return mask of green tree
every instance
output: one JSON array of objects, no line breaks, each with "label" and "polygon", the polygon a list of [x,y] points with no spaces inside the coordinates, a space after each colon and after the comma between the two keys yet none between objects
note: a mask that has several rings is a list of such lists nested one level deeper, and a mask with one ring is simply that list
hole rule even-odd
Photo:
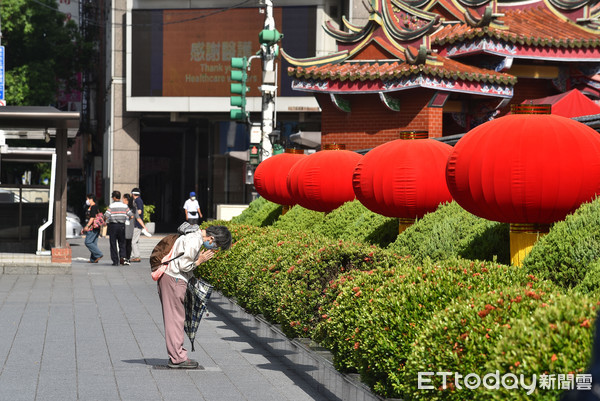
[{"label": "green tree", "polygon": [[74,21],[65,21],[65,15],[58,11],[57,0],[1,0],[0,13],[2,25],[2,43],[5,47],[5,98],[8,105],[20,105],[39,106],[56,104],[59,85],[64,85],[66,91],[78,89],[75,79],[76,74],[88,68],[92,60],[92,44],[84,42]]}]

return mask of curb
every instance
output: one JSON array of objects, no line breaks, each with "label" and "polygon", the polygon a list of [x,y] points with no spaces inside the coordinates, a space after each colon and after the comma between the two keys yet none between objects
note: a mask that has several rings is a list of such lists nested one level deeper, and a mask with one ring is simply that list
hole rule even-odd
[{"label": "curb", "polygon": [[248,313],[236,303],[217,291],[213,291],[212,295],[208,304],[208,308],[229,316],[233,324],[247,335],[261,344],[268,350],[280,357],[308,382],[312,384],[321,392],[325,394],[333,400],[354,401],[385,401],[385,399],[372,393],[369,388],[358,380],[358,375],[348,375],[338,372],[333,365],[331,353],[308,338],[300,338],[291,340],[278,328],[260,316],[255,316]]}]

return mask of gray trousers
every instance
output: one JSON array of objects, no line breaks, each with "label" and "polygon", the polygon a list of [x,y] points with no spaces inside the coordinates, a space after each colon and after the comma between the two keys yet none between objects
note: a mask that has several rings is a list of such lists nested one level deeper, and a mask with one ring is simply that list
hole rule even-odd
[{"label": "gray trousers", "polygon": [[132,246],[131,257],[132,259],[139,258],[140,258],[140,256],[139,241],[142,229],[135,227],[133,231],[132,242]]}]

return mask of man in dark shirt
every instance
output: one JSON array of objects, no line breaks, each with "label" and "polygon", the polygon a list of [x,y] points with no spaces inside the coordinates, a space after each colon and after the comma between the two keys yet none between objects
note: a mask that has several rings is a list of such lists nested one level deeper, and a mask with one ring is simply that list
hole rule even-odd
[{"label": "man in dark shirt", "polygon": [[87,223],[82,230],[82,234],[86,234],[85,244],[90,252],[90,263],[97,263],[103,256],[103,255],[97,244],[97,241],[100,233],[101,227],[96,221],[96,217],[99,213],[99,209],[95,201],[95,195],[91,194],[86,195],[86,219]]},{"label": "man in dark shirt", "polygon": [[107,234],[108,232],[110,246],[111,258],[113,266],[116,266],[120,264],[124,265],[126,257],[125,234],[125,222],[134,216],[128,206],[121,201],[121,195],[120,191],[113,191],[111,196],[113,201],[106,210],[105,215],[105,219],[108,225]]}]

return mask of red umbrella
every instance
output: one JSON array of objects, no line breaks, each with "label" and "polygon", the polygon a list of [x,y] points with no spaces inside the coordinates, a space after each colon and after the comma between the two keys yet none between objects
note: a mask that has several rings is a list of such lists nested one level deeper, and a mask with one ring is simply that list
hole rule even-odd
[{"label": "red umbrella", "polygon": [[299,205],[311,210],[323,212],[330,212],[348,201],[352,201],[355,197],[352,185],[352,176],[354,168],[362,156],[357,153],[341,149],[337,150],[324,149],[308,156],[297,163],[291,168],[287,178],[287,183],[289,192]]}]

